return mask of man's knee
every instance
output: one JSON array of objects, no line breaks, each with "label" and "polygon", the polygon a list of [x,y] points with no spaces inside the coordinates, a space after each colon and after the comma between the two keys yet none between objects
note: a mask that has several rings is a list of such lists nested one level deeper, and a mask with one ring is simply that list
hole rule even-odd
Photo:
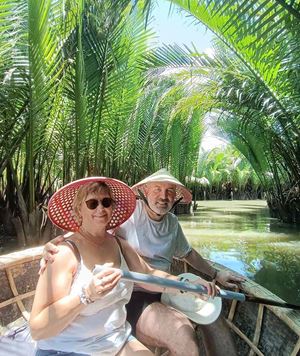
[{"label": "man's knee", "polygon": [[160,333],[171,332],[174,334],[178,332],[182,329],[182,331],[185,335],[193,333],[194,329],[191,323],[186,316],[172,308],[168,307],[161,303],[156,302],[148,306],[143,312],[139,319],[137,324],[137,328],[150,333],[155,332],[159,330]]},{"label": "man's knee", "polygon": [[177,328],[174,334],[173,343],[171,342],[169,346],[169,348],[174,355],[179,355],[198,356],[199,352],[198,343],[195,331],[192,325],[183,324],[181,327]]},{"label": "man's knee", "polygon": [[[170,350],[172,355],[194,355],[198,356],[198,346],[195,332],[191,323],[187,317],[173,309],[166,306],[160,303],[153,303],[146,308],[142,314],[137,324],[137,336],[141,341],[151,345],[167,347]],[[189,345],[188,352],[187,351],[187,345]]]}]

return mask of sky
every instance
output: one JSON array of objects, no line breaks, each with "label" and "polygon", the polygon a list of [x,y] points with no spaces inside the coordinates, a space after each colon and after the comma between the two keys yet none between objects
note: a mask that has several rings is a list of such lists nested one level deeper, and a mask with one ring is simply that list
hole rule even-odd
[{"label": "sky", "polygon": [[[191,48],[193,43],[199,52],[211,53],[213,35],[200,22],[196,23],[194,19],[185,15],[181,12],[173,5],[169,15],[170,3],[167,1],[157,0],[157,4],[152,12],[153,18],[150,25],[157,34],[157,38],[154,44],[157,45],[177,43],[179,46],[184,44]],[[201,148],[206,151],[218,146],[224,146],[225,143],[212,135],[208,129],[201,142]]]},{"label": "sky", "polygon": [[178,11],[178,8],[173,5],[169,16],[170,3],[167,1],[158,0],[153,12],[153,21],[151,22],[151,26],[157,34],[157,44],[171,44],[176,43],[180,45],[185,44],[191,47],[192,41],[199,51],[203,51],[211,47],[212,36],[209,30],[208,30],[200,23],[193,23],[193,18],[189,17]]}]

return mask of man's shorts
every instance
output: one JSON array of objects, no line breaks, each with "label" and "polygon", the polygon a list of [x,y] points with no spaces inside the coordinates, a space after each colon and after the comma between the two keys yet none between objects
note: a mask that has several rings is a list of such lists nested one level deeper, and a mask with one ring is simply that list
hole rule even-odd
[{"label": "man's shorts", "polygon": [[160,302],[161,298],[161,293],[152,293],[140,291],[134,291],[129,302],[126,306],[127,312],[127,320],[130,324],[132,328],[132,335],[136,336],[136,325],[142,313],[146,308],[149,305],[155,302]]}]

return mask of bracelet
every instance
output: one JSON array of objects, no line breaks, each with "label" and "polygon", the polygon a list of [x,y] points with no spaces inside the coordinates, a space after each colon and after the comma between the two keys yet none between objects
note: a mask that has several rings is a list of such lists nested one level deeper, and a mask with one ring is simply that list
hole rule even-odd
[{"label": "bracelet", "polygon": [[93,300],[87,296],[85,288],[83,287],[80,294],[79,293],[80,303],[86,305],[93,303],[94,303],[94,300]]},{"label": "bracelet", "polygon": [[211,276],[212,280],[215,280],[217,276],[218,272],[218,271],[216,268],[212,277]]}]

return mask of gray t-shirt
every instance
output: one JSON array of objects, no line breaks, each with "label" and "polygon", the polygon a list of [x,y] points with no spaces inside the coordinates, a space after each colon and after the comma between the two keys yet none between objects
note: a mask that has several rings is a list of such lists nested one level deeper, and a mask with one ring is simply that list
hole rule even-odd
[{"label": "gray t-shirt", "polygon": [[174,214],[169,213],[159,222],[150,219],[145,209],[143,202],[139,201],[138,200],[136,208],[132,216],[123,224],[117,229],[117,235],[124,237],[129,243],[145,260],[151,267],[168,272],[169,272],[173,257],[182,258],[186,256],[191,251],[191,247],[185,237],[177,218]]}]

